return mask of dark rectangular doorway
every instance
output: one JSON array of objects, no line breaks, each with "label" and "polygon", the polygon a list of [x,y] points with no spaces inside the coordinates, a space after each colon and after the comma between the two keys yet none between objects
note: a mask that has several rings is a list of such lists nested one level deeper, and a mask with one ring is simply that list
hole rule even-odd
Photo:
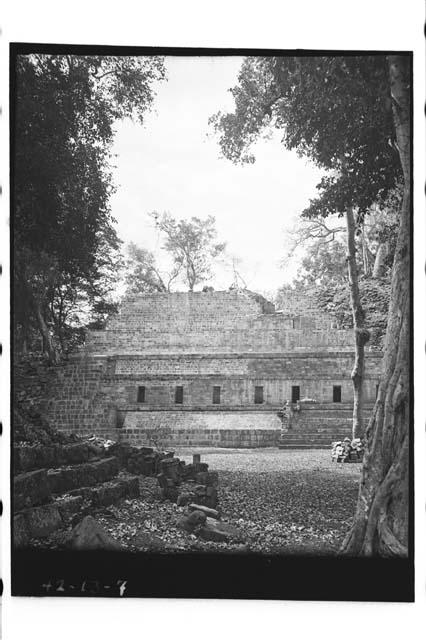
[{"label": "dark rectangular doorway", "polygon": [[183,404],[183,386],[176,386],[175,391],[175,403],[178,404]]},{"label": "dark rectangular doorway", "polygon": [[145,403],[145,386],[139,386],[138,389],[137,398],[137,402],[140,403]]},{"label": "dark rectangular doorway", "polygon": [[294,403],[295,403],[300,400],[300,386],[292,386],[291,397],[291,402]]},{"label": "dark rectangular doorway", "polygon": [[262,404],[263,402],[263,386],[255,386],[255,392],[254,403],[257,404]]},{"label": "dark rectangular doorway", "polygon": [[333,402],[338,403],[342,402],[341,401],[341,387],[340,385],[337,385],[333,386]]}]

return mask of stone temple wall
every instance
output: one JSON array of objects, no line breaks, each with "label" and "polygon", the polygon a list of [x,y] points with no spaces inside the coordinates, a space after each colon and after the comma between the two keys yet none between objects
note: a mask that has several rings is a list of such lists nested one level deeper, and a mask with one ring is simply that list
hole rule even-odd
[{"label": "stone temple wall", "polygon": [[[300,398],[314,399],[318,405],[318,421],[337,405],[333,401],[333,387],[340,386],[340,402],[343,414],[331,413],[336,428],[346,436],[351,413],[352,389],[350,374],[353,363],[353,336],[351,331],[338,331],[325,316],[303,316],[278,312],[260,296],[247,292],[226,292],[159,294],[129,297],[123,305],[121,313],[111,318],[105,331],[89,332],[84,350],[64,368],[52,390],[48,410],[49,421],[60,429],[85,433],[96,433],[141,444],[162,425],[167,425],[171,445],[208,442],[220,446],[270,446],[275,440],[281,426],[276,414],[285,400],[290,400],[293,387],[299,387]],[[381,359],[380,354],[367,353],[365,390],[367,407],[374,402]],[[220,387],[220,405],[213,402],[214,387]],[[261,404],[255,403],[256,387],[262,387]],[[181,403],[176,404],[176,387],[182,387]]]},{"label": "stone temple wall", "polygon": [[324,349],[334,351],[352,346],[352,331],[332,329],[334,323],[329,318],[325,324],[323,315],[305,317],[272,311],[273,306],[265,307],[269,310],[264,313],[265,303],[247,292],[224,292],[204,293],[191,293],[157,294],[129,297],[123,306],[121,313],[111,319],[105,331],[90,332],[87,341],[87,352],[100,354],[117,353],[208,353],[265,352],[274,353],[290,350],[304,351]]}]

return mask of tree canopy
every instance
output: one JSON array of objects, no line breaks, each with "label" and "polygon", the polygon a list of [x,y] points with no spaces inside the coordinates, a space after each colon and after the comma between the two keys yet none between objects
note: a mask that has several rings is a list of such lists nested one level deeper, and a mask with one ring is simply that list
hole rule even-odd
[{"label": "tree canopy", "polygon": [[235,103],[235,111],[231,113],[218,113],[211,117],[210,122],[219,137],[219,142],[223,155],[234,162],[254,162],[253,144],[269,126],[282,131],[282,141],[286,148],[295,150],[301,155],[308,157],[327,172],[318,186],[319,195],[304,212],[307,217],[322,216],[344,212],[348,206],[356,206],[360,216],[380,197],[384,197],[395,185],[401,173],[395,138],[386,56],[290,56],[286,57],[250,57],[245,59],[238,77],[238,85],[231,90]]},{"label": "tree canopy", "polygon": [[163,239],[163,248],[173,259],[174,270],[188,287],[189,291],[193,291],[195,286],[208,280],[211,276],[212,263],[225,249],[225,243],[216,241],[217,233],[215,226],[215,218],[211,215],[206,218],[192,217],[188,220],[183,219],[177,220],[168,213],[159,214],[151,211],[150,215]]},{"label": "tree canopy", "polygon": [[154,100],[154,84],[165,77],[163,59],[156,57],[116,57],[32,54],[16,56],[16,79],[13,174],[15,307],[15,327],[25,342],[35,326],[43,336],[46,350],[53,356],[52,329],[57,337],[74,315],[83,309],[88,312],[96,310],[112,289],[120,261],[120,247],[109,205],[109,199],[114,190],[111,173],[111,148],[116,120],[128,117],[141,122]]}]

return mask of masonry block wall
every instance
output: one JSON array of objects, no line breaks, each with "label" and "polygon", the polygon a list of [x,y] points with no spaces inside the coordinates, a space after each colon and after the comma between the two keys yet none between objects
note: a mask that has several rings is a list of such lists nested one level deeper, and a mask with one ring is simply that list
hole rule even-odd
[{"label": "masonry block wall", "polygon": [[[129,297],[123,305],[120,313],[110,319],[106,330],[88,333],[85,348],[63,371],[52,391],[48,412],[50,421],[63,430],[97,433],[142,444],[160,429],[167,429],[169,444],[212,444],[226,446],[268,446],[276,441],[280,428],[277,411],[285,401],[296,398],[314,400],[322,417],[338,402],[345,415],[330,414],[337,426],[346,432],[351,413],[352,389],[350,374],[353,363],[353,331],[335,329],[332,320],[323,314],[316,316],[312,309],[305,315],[297,313],[297,304],[291,300],[291,313],[285,310],[275,311],[273,305],[260,296],[249,291],[227,291],[142,295]],[[382,354],[366,353],[366,405],[374,403]]]}]

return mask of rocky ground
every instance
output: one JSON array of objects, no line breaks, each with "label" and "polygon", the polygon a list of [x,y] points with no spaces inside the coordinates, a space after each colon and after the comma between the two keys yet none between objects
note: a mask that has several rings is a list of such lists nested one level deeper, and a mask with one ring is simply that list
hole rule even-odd
[{"label": "rocky ground", "polygon": [[[303,451],[266,449],[260,450],[240,450],[200,449],[201,459],[209,464],[210,469],[219,472],[219,509],[222,521],[234,525],[239,529],[243,541],[223,543],[205,541],[179,527],[185,509],[161,497],[161,491],[156,478],[140,477],[141,496],[137,498],[124,500],[119,505],[102,508],[93,515],[109,534],[125,548],[131,550],[149,550],[161,552],[200,551],[324,554],[336,554],[350,524],[354,511],[360,474],[361,464],[338,464],[331,461],[330,451],[322,450]],[[52,534],[47,540],[39,540],[36,546],[51,547],[63,546],[69,531]],[[189,464],[194,450],[177,449],[175,455]]]}]

